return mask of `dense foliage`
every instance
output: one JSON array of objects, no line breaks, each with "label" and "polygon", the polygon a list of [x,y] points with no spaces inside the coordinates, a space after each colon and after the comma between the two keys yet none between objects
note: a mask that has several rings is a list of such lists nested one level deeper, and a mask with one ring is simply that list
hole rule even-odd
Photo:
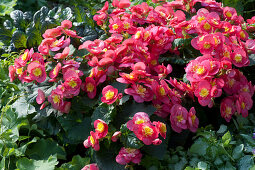
[{"label": "dense foliage", "polygon": [[[240,14],[244,14],[243,9],[227,7],[222,7],[222,4],[214,1],[181,1],[163,2],[155,0],[146,2],[123,0],[115,0],[111,3],[106,2],[99,9],[95,0],[88,3],[73,0],[70,4],[66,1],[53,1],[52,6],[60,2],[65,5],[49,9],[43,6],[48,1],[28,1],[32,3],[37,3],[39,11],[34,13],[17,10],[10,12],[10,18],[4,22],[0,32],[2,47],[0,74],[1,117],[0,121],[1,129],[0,148],[2,169],[98,169],[145,169],[254,169],[254,125],[255,119],[253,113],[254,73],[249,70],[254,69],[255,62],[254,17],[245,21]],[[249,4],[250,2],[237,1],[232,4],[224,0],[223,5],[232,5]],[[27,4],[17,3],[23,7]]]}]

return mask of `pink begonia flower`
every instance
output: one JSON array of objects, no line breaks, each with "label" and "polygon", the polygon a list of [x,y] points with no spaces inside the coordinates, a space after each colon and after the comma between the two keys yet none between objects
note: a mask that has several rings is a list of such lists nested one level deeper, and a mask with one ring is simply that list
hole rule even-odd
[{"label": "pink begonia flower", "polygon": [[185,108],[178,104],[175,104],[171,109],[171,113],[170,118],[171,126],[173,130],[179,133],[184,129],[187,129],[188,128],[187,124],[188,118],[188,112]]},{"label": "pink begonia flower", "polygon": [[49,76],[51,79],[55,79],[58,75],[61,69],[61,63],[58,63],[54,69],[50,71]]},{"label": "pink begonia flower", "polygon": [[151,101],[153,98],[153,94],[151,89],[138,84],[133,84],[132,83],[131,88],[128,88],[124,90],[125,93],[133,96],[134,100],[138,103],[143,103],[145,101]]},{"label": "pink begonia flower", "polygon": [[250,110],[251,109],[253,105],[253,101],[250,94],[245,92],[240,93],[239,95],[237,95],[236,99],[237,97],[236,104],[236,109],[239,114],[241,113],[243,117],[247,117],[248,115],[248,110]]},{"label": "pink begonia flower", "polygon": [[166,129],[166,124],[163,123],[158,121],[159,122],[155,122],[154,120],[153,124],[155,125],[159,132],[161,136],[165,139],[166,137],[167,127]]},{"label": "pink begonia flower", "polygon": [[54,57],[54,59],[65,59],[69,54],[70,48],[69,47],[65,47],[62,53],[57,53]]},{"label": "pink begonia flower", "polygon": [[97,119],[96,121],[95,119],[94,126],[94,127],[96,131],[95,135],[97,139],[99,139],[103,138],[107,135],[108,131],[108,126],[103,120],[99,119]]},{"label": "pink begonia flower", "polygon": [[148,114],[144,112],[140,112],[136,113],[133,117],[133,119],[128,121],[127,124],[127,128],[132,131],[136,128],[137,125],[144,123],[150,122],[150,120]]},{"label": "pink begonia flower", "polygon": [[188,125],[188,129],[193,132],[196,132],[199,124],[199,121],[196,115],[196,112],[194,107],[192,107],[189,112],[188,115],[188,122],[187,120]]},{"label": "pink begonia flower", "polygon": [[119,152],[119,153],[116,158],[116,162],[122,165],[125,165],[131,162],[136,163],[134,164],[139,164],[141,161],[142,155],[140,151],[141,150],[135,149],[134,149],[122,147],[120,151]]},{"label": "pink begonia flower", "polygon": [[142,142],[146,145],[150,145],[152,144],[154,140],[158,138],[158,133],[159,135],[158,129],[149,122],[145,123],[142,123],[137,126],[136,127],[133,132],[134,132],[134,133],[139,140],[144,141]]},{"label": "pink begonia flower", "polygon": [[50,96],[48,96],[48,100],[52,105],[53,108],[57,110],[59,110],[62,106],[64,101],[63,100],[63,92],[59,89],[58,88],[54,90],[53,89]]},{"label": "pink begonia flower", "polygon": [[103,103],[110,104],[114,103],[118,98],[118,89],[115,88],[110,85],[107,85],[107,86],[103,88],[102,93],[103,96],[102,96],[101,100]]},{"label": "pink begonia flower", "polygon": [[34,80],[38,82],[39,83],[41,83],[45,81],[46,79],[46,75],[47,77],[45,70],[45,66],[42,65],[36,62],[32,62],[28,65],[27,70],[29,74],[29,78],[30,76],[31,80]]},{"label": "pink begonia flower", "polygon": [[80,170],[99,170],[99,169],[96,163],[92,163],[94,164],[90,164],[85,166]]},{"label": "pink begonia flower", "polygon": [[83,83],[81,87],[82,89],[82,90],[86,91],[89,98],[92,99],[96,96],[97,89],[96,87],[96,83],[94,79],[90,77],[86,77],[85,82],[86,83]]},{"label": "pink begonia flower", "polygon": [[49,29],[47,29],[43,35],[42,34],[43,38],[47,39],[45,38],[56,38],[62,35],[62,33],[61,28],[60,30],[57,26],[57,28]]},{"label": "pink begonia flower", "polygon": [[40,89],[38,89],[38,94],[36,98],[36,102],[39,104],[42,104],[45,100],[45,93]]},{"label": "pink begonia flower", "polygon": [[114,133],[111,138],[112,142],[116,142],[120,137],[121,136],[121,132],[119,131],[118,131]]},{"label": "pink begonia flower", "polygon": [[72,22],[68,20],[65,20],[61,22],[61,27],[64,28],[70,29],[72,26]]},{"label": "pink begonia flower", "polygon": [[221,102],[220,109],[221,115],[227,122],[231,122],[230,121],[236,110],[235,106],[234,99],[233,97],[225,97]]},{"label": "pink begonia flower", "polygon": [[84,143],[83,142],[85,148],[87,148],[91,147],[96,151],[98,151],[100,149],[99,142],[99,141],[96,136],[95,132],[91,131],[90,134],[91,135],[87,137],[89,138],[85,140]]}]

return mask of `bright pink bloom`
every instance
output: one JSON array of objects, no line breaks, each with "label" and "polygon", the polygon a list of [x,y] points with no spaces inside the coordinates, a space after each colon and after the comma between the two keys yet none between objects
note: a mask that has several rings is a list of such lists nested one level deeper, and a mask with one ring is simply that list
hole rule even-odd
[{"label": "bright pink bloom", "polygon": [[137,128],[135,128],[133,132],[134,132],[134,133],[138,139],[142,140],[145,145],[151,145],[154,140],[158,138],[158,133],[159,133],[157,128],[150,123],[149,122],[147,123],[142,123],[137,126]]},{"label": "bright pink bloom", "polygon": [[123,8],[128,8],[129,7],[131,3],[130,0],[113,0],[112,4],[114,7]]},{"label": "bright pink bloom", "polygon": [[161,136],[165,139],[166,137],[167,127],[166,129],[166,124],[163,123],[158,121],[159,122],[155,122],[154,120],[153,124],[155,125],[159,132]]},{"label": "bright pink bloom", "polygon": [[72,96],[77,96],[79,94],[82,81],[81,80],[79,77],[79,76],[76,71],[72,69],[68,69],[63,75],[63,77],[65,81],[63,85],[65,89],[64,96],[68,98],[70,98]]},{"label": "bright pink bloom", "polygon": [[139,112],[137,113],[133,116],[133,119],[128,121],[127,124],[127,128],[132,131],[134,131],[135,128],[139,125],[143,123],[151,122],[150,121],[148,114],[144,112]]},{"label": "bright pink bloom", "polygon": [[234,17],[237,16],[237,13],[235,9],[231,7],[224,7],[223,9],[223,13],[224,17],[228,19],[229,20],[230,20]]},{"label": "bright pink bloom", "polygon": [[131,162],[136,163],[134,164],[139,164],[141,161],[142,155],[140,151],[141,150],[135,149],[134,149],[122,147],[120,151],[119,152],[119,153],[116,158],[116,162],[122,165],[125,165]]},{"label": "bright pink bloom", "polygon": [[120,137],[121,136],[121,132],[120,131],[116,131],[112,136],[111,138],[112,142],[116,142]]},{"label": "bright pink bloom", "polygon": [[26,66],[27,62],[31,59],[33,52],[34,54],[33,48],[29,49],[31,50],[26,49],[24,53],[25,54],[20,55],[18,59],[14,61],[17,62],[18,62],[18,64],[22,67]]},{"label": "bright pink bloom", "polygon": [[81,170],[99,170],[99,169],[96,163],[92,163],[94,164],[89,164],[83,167]]},{"label": "bright pink bloom", "polygon": [[249,94],[249,93],[242,92],[244,93],[240,93],[237,97],[236,105],[236,109],[239,114],[241,113],[243,117],[247,117],[248,115],[248,110],[250,110],[251,109],[253,105],[253,101],[250,95]]},{"label": "bright pink bloom", "polygon": [[248,57],[246,53],[243,49],[239,48],[235,48],[237,49],[234,49],[234,51],[231,56],[232,61],[235,66],[240,67],[248,66],[250,62]]},{"label": "bright pink bloom", "polygon": [[43,35],[42,34],[43,38],[56,38],[62,35],[62,33],[61,29],[57,28],[52,28],[54,29],[47,29]]},{"label": "bright pink bloom", "polygon": [[85,140],[83,144],[84,144],[85,148],[87,148],[91,146],[95,151],[98,151],[100,148],[99,144],[99,140],[97,139],[96,134],[95,132],[91,131],[90,133],[91,137],[90,135],[87,140]]},{"label": "bright pink bloom", "polygon": [[10,66],[9,67],[9,77],[11,82],[13,82],[15,78],[15,74],[16,70],[14,66],[12,65]]},{"label": "bright pink bloom", "polygon": [[196,115],[196,112],[194,107],[192,107],[189,112],[188,115],[188,122],[187,120],[189,130],[193,132],[196,132],[199,124],[199,121]]},{"label": "bright pink bloom", "polygon": [[48,101],[51,103],[53,108],[59,110],[62,106],[64,101],[63,100],[63,92],[59,89],[58,88],[52,91],[50,96],[48,97]]},{"label": "bright pink bloom", "polygon": [[70,48],[69,47],[65,47],[62,53],[57,53],[54,57],[54,59],[65,59],[69,54]]},{"label": "bright pink bloom", "polygon": [[32,62],[28,65],[27,70],[29,74],[29,76],[32,80],[36,80],[39,83],[41,83],[45,81],[46,77],[45,66],[42,65],[36,62]]},{"label": "bright pink bloom", "polygon": [[153,98],[153,94],[150,88],[142,86],[143,85],[137,84],[132,84],[131,87],[133,88],[128,88],[124,90],[125,93],[133,96],[134,100],[138,103],[143,103],[145,101],[151,101]]},{"label": "bright pink bloom", "polygon": [[71,106],[71,102],[64,101],[62,105],[59,109],[60,112],[65,113],[69,113]]},{"label": "bright pink bloom", "polygon": [[228,97],[224,98],[221,102],[220,109],[221,115],[227,122],[231,122],[230,121],[236,110],[235,108],[235,104],[233,98],[231,97]]},{"label": "bright pink bloom", "polygon": [[171,126],[173,130],[179,133],[184,129],[187,129],[188,128],[187,124],[188,112],[185,108],[178,104],[175,104],[171,109],[171,113],[170,118]]},{"label": "bright pink bloom", "polygon": [[36,102],[39,104],[42,104],[45,100],[45,93],[40,89],[38,89],[38,94],[36,98]]},{"label": "bright pink bloom", "polygon": [[88,93],[89,94],[87,94],[89,98],[93,99],[96,95],[96,91],[97,91],[96,87],[96,83],[94,79],[90,77],[86,77],[84,85],[82,88],[82,89]]},{"label": "bright pink bloom", "polygon": [[211,89],[212,87],[210,83],[206,80],[203,80],[199,82],[197,87],[194,93],[196,97],[197,97],[199,102],[202,106],[206,106],[210,104],[211,100]]},{"label": "bright pink bloom", "polygon": [[115,88],[110,85],[109,85],[105,87],[104,87],[102,91],[103,97],[102,95],[101,101],[104,103],[111,104],[115,102],[118,98],[118,89]]},{"label": "bright pink bloom", "polygon": [[94,127],[96,131],[95,135],[97,139],[99,139],[103,138],[107,135],[108,131],[108,126],[103,120],[99,119],[97,119],[96,121],[95,119],[94,126]]},{"label": "bright pink bloom", "polygon": [[72,26],[72,22],[68,20],[65,20],[61,22],[61,27],[64,28],[70,29]]},{"label": "bright pink bloom", "polygon": [[58,63],[54,69],[50,71],[49,76],[51,79],[55,79],[58,75],[61,69],[61,63]]}]

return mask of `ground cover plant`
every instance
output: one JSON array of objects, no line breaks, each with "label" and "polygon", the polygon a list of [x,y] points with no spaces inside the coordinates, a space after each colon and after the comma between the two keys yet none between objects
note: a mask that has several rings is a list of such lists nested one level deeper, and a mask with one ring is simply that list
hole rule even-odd
[{"label": "ground cover plant", "polygon": [[244,74],[255,65],[254,17],[245,21],[235,8],[225,6],[215,1],[171,1],[131,2],[127,0],[115,0],[111,2],[106,1],[101,9],[93,16],[80,7],[68,8],[57,7],[50,10],[44,6],[32,16],[17,10],[10,14],[13,21],[6,21],[1,35],[7,39],[1,40],[4,45],[3,51],[8,52],[1,57],[1,124],[1,169],[178,169],[247,169],[254,168],[254,112],[253,105],[254,85],[250,78],[254,73]]}]

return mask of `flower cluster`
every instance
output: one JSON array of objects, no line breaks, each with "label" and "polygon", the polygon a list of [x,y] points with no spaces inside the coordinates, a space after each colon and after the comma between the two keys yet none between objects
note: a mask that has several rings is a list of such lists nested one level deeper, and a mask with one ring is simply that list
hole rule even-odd
[{"label": "flower cluster", "polygon": [[135,163],[136,164],[140,163],[141,161],[142,155],[140,151],[141,150],[135,149],[122,147],[120,151],[119,152],[119,153],[116,158],[116,162],[122,165],[125,165],[131,162]]},{"label": "flower cluster", "polygon": [[162,143],[162,141],[158,138],[159,134],[165,139],[166,137],[166,130],[167,132],[166,126],[164,123],[160,122],[151,122],[149,117],[147,113],[141,112],[139,112],[134,115],[133,119],[128,121],[127,124],[127,128],[131,131],[133,131],[137,138],[141,140],[146,145],[152,145],[150,144],[158,145]]},{"label": "flower cluster", "polygon": [[84,142],[84,144],[83,142],[85,148],[87,148],[91,147],[96,151],[98,151],[100,148],[99,144],[99,140],[105,137],[106,137],[106,136],[108,132],[108,126],[103,120],[99,119],[97,119],[94,123],[95,132],[91,131],[90,134],[90,135]]}]

